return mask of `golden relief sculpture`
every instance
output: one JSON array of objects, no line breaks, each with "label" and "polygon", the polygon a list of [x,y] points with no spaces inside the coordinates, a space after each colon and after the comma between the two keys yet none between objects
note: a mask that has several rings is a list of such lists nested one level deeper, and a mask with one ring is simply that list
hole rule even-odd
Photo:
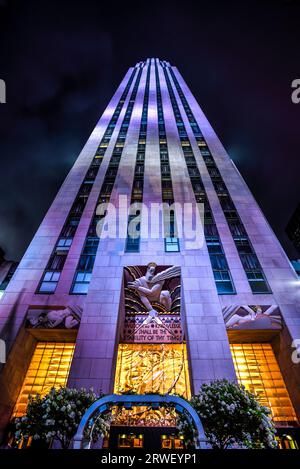
[{"label": "golden relief sculpture", "polygon": [[155,410],[150,407],[140,406],[133,406],[132,409],[128,410],[124,408],[117,407],[112,410],[112,421],[113,425],[126,426],[168,427],[176,427],[176,422],[177,414],[174,408],[160,408]]},{"label": "golden relief sculpture", "polygon": [[[190,398],[190,386],[186,346],[181,322],[180,305],[180,287],[181,272],[179,266],[158,266],[152,262],[145,266],[128,266],[124,268],[124,282],[125,316],[118,351],[114,392],[118,394],[128,393],[141,394],[170,394],[175,393],[186,398]],[[131,409],[117,409],[114,419],[114,424],[121,425],[125,422],[129,425],[168,426],[174,426],[176,415],[168,410],[143,407],[135,407]]]},{"label": "golden relief sculpture", "polygon": [[186,350],[186,344],[119,344],[116,374],[115,385],[115,392],[118,394],[132,392],[136,394],[155,393],[167,394],[174,393],[181,395],[186,398],[190,398],[190,391],[188,371],[188,366]]}]

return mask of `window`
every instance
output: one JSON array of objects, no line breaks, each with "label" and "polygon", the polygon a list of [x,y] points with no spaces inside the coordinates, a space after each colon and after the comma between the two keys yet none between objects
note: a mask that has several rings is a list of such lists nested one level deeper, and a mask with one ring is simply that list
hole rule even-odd
[{"label": "window", "polygon": [[223,252],[219,239],[207,239],[207,244],[208,250],[210,254],[219,254],[219,253],[223,254]]},{"label": "window", "polygon": [[218,294],[234,294],[235,292],[232,281],[231,276],[228,270],[220,271],[214,270],[213,272],[217,290]]},{"label": "window", "polygon": [[144,171],[144,165],[140,164],[138,164],[137,166],[136,164],[135,173],[135,174],[140,175],[142,175]]},{"label": "window", "polygon": [[236,245],[237,249],[240,254],[252,254],[253,252],[252,247],[249,242],[247,238],[242,239],[241,237],[240,239],[236,240]]},{"label": "window", "polygon": [[[97,174],[98,170],[98,165],[96,166],[95,167],[93,162],[92,165],[89,169],[86,175],[86,178],[94,180]],[[82,192],[85,193],[89,192],[91,188],[91,185],[85,184],[84,184],[82,188]]]},{"label": "window", "polygon": [[234,211],[235,209],[235,207],[230,197],[228,196],[220,196],[219,199],[223,210],[226,211]]},{"label": "window", "polygon": [[270,293],[270,289],[262,272],[263,271],[257,270],[259,271],[246,271],[246,275],[253,293]]},{"label": "window", "polygon": [[101,193],[102,197],[104,195],[109,195],[109,197],[111,193],[113,188],[113,183],[107,183],[105,180],[102,187]]},{"label": "window", "polygon": [[58,282],[60,277],[60,272],[58,271],[47,271],[45,272],[38,290],[39,293],[54,293]]},{"label": "window", "polygon": [[75,279],[72,287],[72,291],[70,291],[74,294],[87,294],[88,292],[89,284],[91,280],[92,273],[90,272],[77,272],[75,276]]},{"label": "window", "polygon": [[178,252],[180,251],[179,240],[176,235],[175,214],[174,210],[170,210],[169,217],[167,212],[164,217],[165,226],[164,227],[165,235],[165,252]]},{"label": "window", "polygon": [[85,200],[82,198],[78,197],[73,204],[71,210],[71,214],[74,215],[80,216],[82,214],[85,204]]},{"label": "window", "polygon": [[219,253],[217,254],[213,253],[215,254],[210,254],[210,258],[213,270],[227,270],[227,264],[225,256],[223,253]]},{"label": "window", "polygon": [[[199,173],[198,168],[194,167],[188,166],[188,171],[190,176],[193,177],[199,177]],[[200,189],[195,190],[198,192],[199,192],[199,190],[203,189],[203,187],[202,189],[200,185]]]},{"label": "window", "polygon": [[297,424],[297,419],[286,387],[273,350],[270,344],[266,343],[240,343],[230,345],[233,360],[238,380],[240,384],[244,385],[247,390],[256,395],[260,404],[270,408],[275,422],[287,426]]},{"label": "window", "polygon": [[169,164],[163,164],[162,163],[161,168],[162,175],[170,175],[170,169]]},{"label": "window", "polygon": [[140,239],[139,237],[135,238],[128,237],[126,240],[126,243],[125,252],[139,252],[140,246]]},{"label": "window", "polygon": [[179,243],[179,239],[176,237],[166,237],[165,240],[165,251],[168,252],[179,252],[180,250]]},{"label": "window", "polygon": [[47,270],[62,270],[66,257],[63,252],[61,253],[57,253],[53,254],[49,261],[47,266]]},{"label": "window", "polygon": [[162,436],[161,434],[161,449],[176,449],[176,450],[185,448],[184,438],[183,436],[167,435],[163,434]]},{"label": "window", "polygon": [[83,251],[84,254],[95,255],[96,255],[98,246],[99,244],[99,238],[97,237],[88,237],[86,240],[85,245]]},{"label": "window", "polygon": [[163,189],[162,192],[162,198],[163,202],[169,203],[171,205],[174,201],[173,191],[172,188],[170,189]]},{"label": "window", "polygon": [[[128,252],[139,252],[140,244],[140,213],[138,210],[136,215],[129,215],[128,220],[127,236],[126,243],[125,251]],[[134,233],[129,233],[129,229],[133,230],[136,232]],[[133,234],[136,236],[131,236],[131,234]],[[133,223],[134,219],[136,221]]]},{"label": "window", "polygon": [[61,237],[74,237],[77,227],[79,223],[79,218],[73,217],[69,217],[61,233]]},{"label": "window", "polygon": [[141,434],[137,435],[132,433],[128,434],[119,434],[118,437],[118,448],[143,448],[143,446],[144,436]]},{"label": "window", "polygon": [[39,394],[42,396],[46,395],[53,387],[58,388],[66,385],[72,360],[75,347],[75,343],[45,342],[38,342],[35,349],[14,409],[13,417],[18,417],[23,415],[26,411],[29,395],[35,395]]},{"label": "window", "polygon": [[250,254],[246,254],[242,253],[244,254],[240,254],[240,256],[243,266],[246,271],[249,270],[258,270],[260,267],[258,260],[255,254],[251,253]]},{"label": "window", "polygon": [[218,294],[234,294],[235,292],[231,276],[229,270],[225,255],[224,255],[222,246],[220,242],[219,238],[213,237],[206,238],[206,239],[212,267]]},{"label": "window", "polygon": [[220,174],[217,168],[215,167],[211,168],[210,166],[208,169],[211,179],[212,178],[220,178]]},{"label": "window", "polygon": [[72,243],[72,238],[59,238],[58,242],[57,243],[56,250],[63,251],[67,251],[70,247]]},{"label": "window", "polygon": [[207,223],[207,221],[205,221],[204,227],[204,231],[205,237],[217,237],[218,239],[218,233],[216,225],[213,223]]},{"label": "window", "polygon": [[93,268],[95,259],[95,255],[90,255],[82,254],[79,260],[78,266],[78,270],[82,271],[91,272]]},{"label": "window", "polygon": [[237,220],[228,220],[229,227],[232,235],[234,237],[241,237],[246,235],[246,233],[243,225]]}]

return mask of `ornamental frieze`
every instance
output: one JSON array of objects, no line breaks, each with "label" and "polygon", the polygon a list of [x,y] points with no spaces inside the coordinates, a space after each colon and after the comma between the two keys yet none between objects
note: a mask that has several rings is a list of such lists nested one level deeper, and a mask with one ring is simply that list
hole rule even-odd
[{"label": "ornamental frieze", "polygon": [[278,305],[231,305],[223,308],[223,315],[225,323],[227,329],[233,330],[252,329],[282,329],[282,318]]},{"label": "ornamental frieze", "polygon": [[27,313],[26,320],[26,328],[45,329],[77,329],[80,324],[82,313],[82,308],[76,305],[73,305],[62,308],[57,309],[53,308],[43,309],[30,308]]}]

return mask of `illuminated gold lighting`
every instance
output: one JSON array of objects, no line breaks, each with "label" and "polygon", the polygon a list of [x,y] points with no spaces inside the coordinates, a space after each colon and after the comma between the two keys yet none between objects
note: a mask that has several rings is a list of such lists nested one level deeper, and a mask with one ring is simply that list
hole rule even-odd
[{"label": "illuminated gold lighting", "polygon": [[278,445],[280,449],[295,449],[295,450],[299,449],[298,445],[296,440],[295,440],[289,435],[284,435],[280,436],[276,436],[276,438]]},{"label": "illuminated gold lighting", "polygon": [[189,380],[186,344],[119,344],[114,392],[118,394],[132,392],[139,394],[151,393],[172,394],[176,393],[188,398],[190,397],[190,384]]},{"label": "illuminated gold lighting", "polygon": [[270,408],[273,418],[276,423],[286,424],[298,422],[294,410],[277,361],[271,345],[266,343],[245,343],[243,344],[231,344],[230,346],[238,381],[245,386],[246,389],[257,396],[259,402],[263,405]]},{"label": "illuminated gold lighting", "polygon": [[14,409],[13,416],[16,417],[23,415],[26,411],[29,394],[34,396],[38,394],[42,396],[46,395],[52,387],[58,388],[65,385],[67,381],[74,351],[75,344],[73,343],[43,342],[39,342],[36,346],[18,398]]},{"label": "illuminated gold lighting", "polygon": [[171,408],[167,408],[161,407],[156,410],[151,409],[151,407],[147,406],[133,406],[132,409],[128,410],[124,408],[112,408],[112,422],[114,426],[118,426],[159,427],[175,427],[176,423],[177,415],[175,409]]},{"label": "illuminated gold lighting", "polygon": [[177,437],[173,435],[161,435],[161,448],[164,449],[184,449],[185,447],[183,439],[183,437]]},{"label": "illuminated gold lighting", "polygon": [[118,448],[143,448],[143,442],[144,438],[142,434],[138,435],[133,434],[125,435],[127,434],[123,434],[118,436]]}]

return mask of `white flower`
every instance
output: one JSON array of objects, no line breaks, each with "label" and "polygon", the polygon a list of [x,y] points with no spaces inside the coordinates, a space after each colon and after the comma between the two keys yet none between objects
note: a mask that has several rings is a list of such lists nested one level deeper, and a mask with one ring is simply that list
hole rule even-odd
[{"label": "white flower", "polygon": [[45,425],[50,426],[51,425],[55,425],[55,420],[53,419],[47,419],[45,423]]}]

